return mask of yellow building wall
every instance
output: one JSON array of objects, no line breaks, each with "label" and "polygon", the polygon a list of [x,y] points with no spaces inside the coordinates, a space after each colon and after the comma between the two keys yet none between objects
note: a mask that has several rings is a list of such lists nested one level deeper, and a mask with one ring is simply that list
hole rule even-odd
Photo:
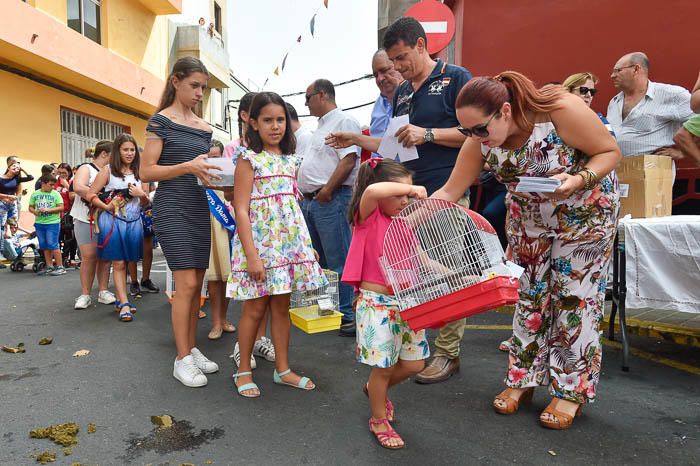
[{"label": "yellow building wall", "polygon": [[[35,82],[8,72],[0,71],[0,89],[12,89],[3,95],[3,106],[7,111],[0,112],[0,127],[3,135],[0,139],[0,166],[4,169],[6,157],[10,155],[19,156],[25,169],[36,178],[40,175],[42,165],[48,163],[61,163],[61,142],[60,109],[64,107],[95,117],[127,126],[139,144],[144,146],[146,120],[91,102],[70,94]],[[33,182],[27,188],[30,194],[33,190]],[[30,197],[24,196],[23,205]]]},{"label": "yellow building wall", "polygon": [[161,79],[166,80],[169,73],[169,58],[171,45],[171,41],[169,35],[169,19],[164,16],[160,16],[155,19],[152,31],[147,44],[145,55],[140,64],[142,67]]},{"label": "yellow building wall", "polygon": [[163,79],[169,53],[167,18],[163,17],[157,17],[140,3],[133,0],[105,0],[102,4],[102,31],[103,45],[113,52],[142,67],[157,76]]},{"label": "yellow building wall", "polygon": [[28,3],[38,9],[53,17],[60,22],[67,25],[67,0],[30,0]]}]

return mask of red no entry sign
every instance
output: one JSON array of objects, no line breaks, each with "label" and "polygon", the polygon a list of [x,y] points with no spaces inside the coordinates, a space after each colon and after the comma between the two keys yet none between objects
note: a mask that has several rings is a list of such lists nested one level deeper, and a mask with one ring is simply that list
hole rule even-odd
[{"label": "red no entry sign", "polygon": [[426,33],[428,43],[427,50],[431,55],[437,53],[443,49],[448,45],[455,33],[455,18],[453,13],[450,8],[439,1],[435,0],[424,0],[414,5],[405,12],[404,16],[413,17],[421,23]]}]

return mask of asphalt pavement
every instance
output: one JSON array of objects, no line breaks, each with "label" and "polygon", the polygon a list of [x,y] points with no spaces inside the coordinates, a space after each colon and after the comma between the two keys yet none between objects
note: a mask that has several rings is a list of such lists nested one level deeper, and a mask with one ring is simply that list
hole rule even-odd
[{"label": "asphalt pavement", "polygon": [[[490,401],[502,388],[507,356],[498,350],[498,343],[509,336],[510,315],[490,312],[469,320],[462,346],[461,372],[445,383],[426,386],[407,381],[391,392],[398,420],[394,425],[407,444],[403,450],[391,451],[380,448],[368,431],[369,406],[361,388],[369,370],[354,361],[354,341],[331,333],[308,335],[293,327],[290,352],[292,368],[314,380],[318,390],[307,392],[272,384],[273,364],[259,360],[255,375],[263,396],[252,401],[236,395],[231,377],[234,367],[230,356],[237,334],[227,334],[219,341],[208,341],[209,318],[200,320],[198,347],[221,367],[204,388],[185,388],[171,376],[174,353],[167,300],[163,294],[145,295],[137,301],[138,311],[133,322],[121,324],[111,306],[96,304],[86,310],[72,309],[80,285],[77,269],[62,277],[38,277],[27,271],[18,274],[0,269],[0,345],[14,346],[23,341],[26,353],[0,353],[0,465],[38,464],[31,456],[44,451],[57,452],[56,464],[120,465],[125,464],[253,464],[257,465],[298,464],[569,464],[698,464],[700,456],[700,375],[648,360],[631,357],[631,372],[620,371],[621,350],[606,345],[597,402],[587,406],[569,431],[549,431],[538,426],[538,414],[550,400],[544,389],[536,393],[534,403],[513,416],[496,415]],[[75,421],[81,428],[69,456],[48,439],[29,438],[31,429]],[[176,424],[167,430],[151,424],[151,415],[171,415]],[[161,256],[157,256],[153,280],[164,289],[165,274]],[[228,313],[231,321],[237,323],[241,307],[233,302]],[[51,345],[38,345],[42,337],[54,338]],[[687,351],[691,362],[697,361],[697,351]],[[73,357],[75,351],[90,350],[87,356]],[[95,423],[95,433],[88,433],[87,424]]]}]

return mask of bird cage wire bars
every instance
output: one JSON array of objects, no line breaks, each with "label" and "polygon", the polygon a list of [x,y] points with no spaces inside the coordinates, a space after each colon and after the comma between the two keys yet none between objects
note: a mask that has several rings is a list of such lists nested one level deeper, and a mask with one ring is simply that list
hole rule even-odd
[{"label": "bird cage wire bars", "polygon": [[338,282],[339,278],[337,273],[331,270],[324,269],[324,273],[328,280],[328,285],[314,290],[302,291],[296,290],[292,292],[290,306],[292,308],[298,308],[307,307],[319,304],[320,299],[328,298],[332,303],[332,310],[339,311],[339,289]]},{"label": "bird cage wire bars", "polygon": [[427,199],[412,203],[394,218],[384,238],[383,255],[380,259],[386,280],[396,296],[402,311],[422,304],[489,279],[496,275],[491,271],[496,265],[505,263],[504,253],[493,227],[480,215],[461,206],[443,200]]}]

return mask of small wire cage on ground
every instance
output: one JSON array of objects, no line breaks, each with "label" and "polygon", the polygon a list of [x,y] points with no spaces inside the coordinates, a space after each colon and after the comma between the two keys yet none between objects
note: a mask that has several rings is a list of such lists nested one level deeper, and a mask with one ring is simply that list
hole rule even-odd
[{"label": "small wire cage on ground", "polygon": [[328,285],[315,290],[303,291],[294,291],[291,296],[290,309],[290,317],[293,324],[307,333],[315,333],[340,329],[342,315],[339,311],[339,297],[338,274],[330,270],[323,270],[328,280]]},{"label": "small wire cage on ground", "polygon": [[388,285],[397,298],[402,317],[414,331],[429,328],[438,328],[449,322],[517,302],[519,283],[506,263],[503,250],[493,227],[480,215],[461,206],[440,199],[426,199],[412,203],[393,218],[385,235],[383,246],[383,254],[380,260]]}]

